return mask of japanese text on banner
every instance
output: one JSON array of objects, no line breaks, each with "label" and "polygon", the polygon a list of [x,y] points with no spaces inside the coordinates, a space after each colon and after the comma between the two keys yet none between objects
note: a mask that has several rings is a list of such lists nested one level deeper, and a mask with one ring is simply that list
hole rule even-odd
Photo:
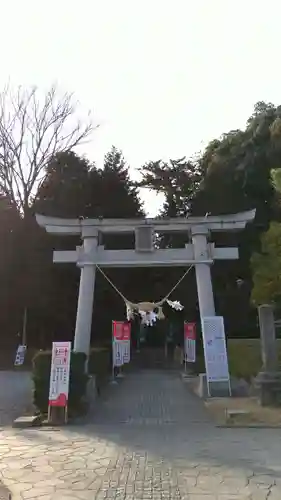
[{"label": "japanese text on banner", "polygon": [[119,367],[126,363],[130,363],[130,354],[131,344],[130,346],[131,338],[131,325],[126,322],[113,321],[113,366]]},{"label": "japanese text on banner", "polygon": [[69,385],[70,360],[71,350],[71,342],[53,342],[52,355],[51,370],[50,377],[49,400],[49,406],[58,406],[63,407],[67,406],[68,401]]},{"label": "japanese text on banner", "polygon": [[194,323],[185,323],[184,326],[184,361],[187,362],[194,363],[196,360],[196,324]]}]

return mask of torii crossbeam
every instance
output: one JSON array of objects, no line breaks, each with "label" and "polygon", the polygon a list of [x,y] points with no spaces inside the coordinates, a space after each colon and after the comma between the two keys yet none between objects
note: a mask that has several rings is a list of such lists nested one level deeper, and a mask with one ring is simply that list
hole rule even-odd
[{"label": "torii crossbeam", "polygon": [[[64,251],[54,251],[53,261],[57,263],[75,263],[81,270],[78,304],[74,344],[74,350],[84,352],[88,355],[90,347],[96,266],[105,267],[130,267],[183,266],[193,263],[195,267],[199,306],[201,319],[207,316],[215,316],[215,310],[210,267],[214,260],[221,259],[239,259],[238,249],[234,247],[224,248],[217,247],[208,241],[212,232],[241,231],[255,216],[255,210],[245,212],[232,215],[160,219],[65,219],[36,215],[37,223],[51,234],[66,235],[80,235],[83,242],[76,250]],[[99,233],[115,234],[126,233],[135,233],[135,249],[129,250],[108,250],[99,244]],[[154,244],[154,233],[174,233],[176,232],[186,233],[187,242],[184,248],[166,249],[157,249]]]}]

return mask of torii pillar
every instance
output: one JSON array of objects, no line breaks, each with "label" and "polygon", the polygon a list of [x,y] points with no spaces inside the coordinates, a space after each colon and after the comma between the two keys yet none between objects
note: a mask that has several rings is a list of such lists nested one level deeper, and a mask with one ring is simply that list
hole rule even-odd
[{"label": "torii pillar", "polygon": [[[94,263],[90,262],[82,262],[77,264],[81,269],[77,311],[76,323],[74,341],[74,351],[86,353],[88,356],[90,347],[91,337],[92,317],[94,298],[94,294],[96,271],[96,267]],[[98,245],[98,231],[95,229],[91,229],[83,234],[83,249],[86,254],[93,254],[96,252]]]},{"label": "torii pillar", "polygon": [[209,232],[207,227],[203,225],[198,225],[191,228],[192,241],[194,250],[194,257],[196,262],[195,267],[196,279],[200,316],[201,318],[215,316],[215,307],[212,283],[210,263],[206,263],[208,259],[210,250],[208,243],[208,234]]}]

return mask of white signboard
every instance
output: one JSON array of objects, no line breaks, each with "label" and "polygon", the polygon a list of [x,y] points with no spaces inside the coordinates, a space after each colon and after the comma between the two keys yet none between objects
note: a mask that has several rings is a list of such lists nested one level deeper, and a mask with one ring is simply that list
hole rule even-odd
[{"label": "white signboard", "polygon": [[19,345],[17,349],[16,357],[15,360],[14,365],[17,366],[23,365],[25,357],[26,351],[26,345]]},{"label": "white signboard", "polygon": [[208,382],[229,382],[229,373],[228,364],[223,317],[219,316],[215,316],[213,317],[204,317],[202,320],[202,329],[206,372]]},{"label": "white signboard", "polygon": [[71,348],[71,342],[53,342],[52,353],[52,357],[50,377],[49,402],[49,406],[66,407],[68,403],[69,383],[70,364]]}]

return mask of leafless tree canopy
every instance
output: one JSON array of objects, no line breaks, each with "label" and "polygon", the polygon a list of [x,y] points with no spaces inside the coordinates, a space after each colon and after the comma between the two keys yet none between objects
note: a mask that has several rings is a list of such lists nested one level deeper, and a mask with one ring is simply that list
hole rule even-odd
[{"label": "leafless tree canopy", "polygon": [[51,158],[58,152],[68,151],[80,144],[90,136],[93,130],[93,126],[90,114],[82,122],[76,115],[77,107],[72,94],[65,94],[60,97],[56,86],[53,86],[44,96],[37,87],[27,89],[20,87],[15,91],[8,85],[0,95],[0,191],[10,199],[12,203],[16,204],[21,213],[25,214],[31,203],[34,192],[46,175],[46,167]]}]

